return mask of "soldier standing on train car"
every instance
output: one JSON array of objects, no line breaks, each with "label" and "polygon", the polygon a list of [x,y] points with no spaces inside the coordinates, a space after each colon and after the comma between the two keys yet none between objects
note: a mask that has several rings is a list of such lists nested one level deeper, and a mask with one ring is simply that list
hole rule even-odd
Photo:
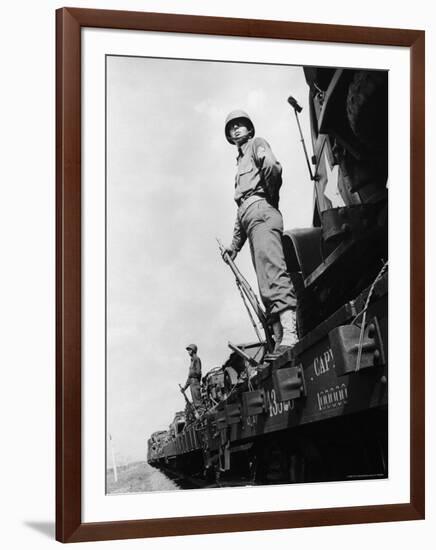
[{"label": "soldier standing on train car", "polygon": [[233,260],[248,238],[253,263],[257,277],[260,295],[273,329],[275,341],[275,352],[281,353],[294,346],[297,340],[295,308],[296,301],[293,287],[286,267],[282,245],[283,222],[281,213],[278,209],[280,187],[282,183],[282,169],[266,140],[260,137],[254,137],[255,128],[248,114],[240,110],[230,112],[225,122],[225,136],[230,143],[236,146],[238,151],[234,198],[238,208],[234,227],[232,243],[225,250]]},{"label": "soldier standing on train car", "polygon": [[197,354],[198,349],[196,344],[189,344],[186,348],[191,359],[189,370],[188,377],[185,384],[183,388],[184,392],[189,386],[191,392],[192,400],[193,404],[196,408],[202,404],[200,387],[201,373],[201,361]]}]

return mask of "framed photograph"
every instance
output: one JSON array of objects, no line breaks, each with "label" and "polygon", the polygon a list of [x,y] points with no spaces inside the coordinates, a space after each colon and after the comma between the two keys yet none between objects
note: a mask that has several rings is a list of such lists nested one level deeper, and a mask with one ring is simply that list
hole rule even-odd
[{"label": "framed photograph", "polygon": [[422,519],[424,515],[424,148],[424,31],[355,27],[275,21],[64,8],[57,10],[56,85],[57,382],[56,539],[71,542]]}]

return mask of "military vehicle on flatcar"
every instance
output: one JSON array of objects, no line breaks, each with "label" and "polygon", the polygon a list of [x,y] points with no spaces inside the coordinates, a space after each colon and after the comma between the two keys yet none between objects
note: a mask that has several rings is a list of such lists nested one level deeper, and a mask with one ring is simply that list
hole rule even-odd
[{"label": "military vehicle on flatcar", "polygon": [[160,460],[164,456],[163,451],[163,442],[167,435],[167,431],[163,430],[164,431],[157,431],[152,434],[148,441],[148,460],[151,462]]},{"label": "military vehicle on flatcar", "polygon": [[314,186],[314,205],[312,227],[285,231],[283,238],[286,262],[297,296],[297,320],[299,341],[293,349],[278,357],[271,354],[270,335],[265,327],[263,340],[254,344],[231,346],[233,352],[223,365],[208,372],[201,381],[205,407],[200,417],[178,429],[152,435],[148,445],[148,461],[152,466],[169,468],[188,475],[221,480],[226,477],[257,483],[282,483],[387,477],[388,471],[387,437],[388,371],[388,204],[387,195],[388,167],[387,72],[311,67],[304,69],[307,85],[313,155],[309,159],[299,123],[300,104],[292,97],[288,98],[300,130],[309,176]]}]

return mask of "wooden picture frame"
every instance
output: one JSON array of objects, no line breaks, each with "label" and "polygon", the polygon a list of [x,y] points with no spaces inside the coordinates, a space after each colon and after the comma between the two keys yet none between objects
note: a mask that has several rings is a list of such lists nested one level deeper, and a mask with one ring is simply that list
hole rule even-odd
[{"label": "wooden picture frame", "polygon": [[[211,17],[69,8],[61,8],[56,13],[56,301],[56,511],[56,540],[69,542],[212,533],[423,519],[425,507],[424,386],[424,244],[424,70],[425,36],[423,31],[396,29],[359,27]],[[410,49],[411,131],[411,248],[411,328],[410,501],[400,504],[221,515],[91,523],[82,523],[81,426],[82,417],[81,402],[81,333],[82,329],[81,242],[81,29],[86,27],[137,30],[292,40],[405,47]]]}]

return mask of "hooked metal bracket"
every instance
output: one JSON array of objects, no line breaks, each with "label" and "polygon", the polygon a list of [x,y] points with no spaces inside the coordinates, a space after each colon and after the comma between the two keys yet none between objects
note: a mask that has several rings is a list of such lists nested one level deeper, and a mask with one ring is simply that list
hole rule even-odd
[{"label": "hooked metal bracket", "polygon": [[364,333],[361,345],[362,349],[359,367],[357,370],[357,360],[359,349],[360,327],[353,324],[345,325],[334,328],[329,334],[330,346],[332,350],[335,366],[337,376],[341,376],[359,371],[368,368],[382,366],[386,364],[385,352],[379,324],[375,316],[368,324]]},{"label": "hooked metal bracket", "polygon": [[272,377],[277,400],[281,402],[299,398],[307,395],[304,377],[304,372],[301,364],[293,367],[279,369],[273,372]]},{"label": "hooked metal bracket", "polygon": [[242,408],[244,417],[251,416],[256,416],[262,414],[265,410],[265,394],[263,389],[246,392],[242,393]]}]

